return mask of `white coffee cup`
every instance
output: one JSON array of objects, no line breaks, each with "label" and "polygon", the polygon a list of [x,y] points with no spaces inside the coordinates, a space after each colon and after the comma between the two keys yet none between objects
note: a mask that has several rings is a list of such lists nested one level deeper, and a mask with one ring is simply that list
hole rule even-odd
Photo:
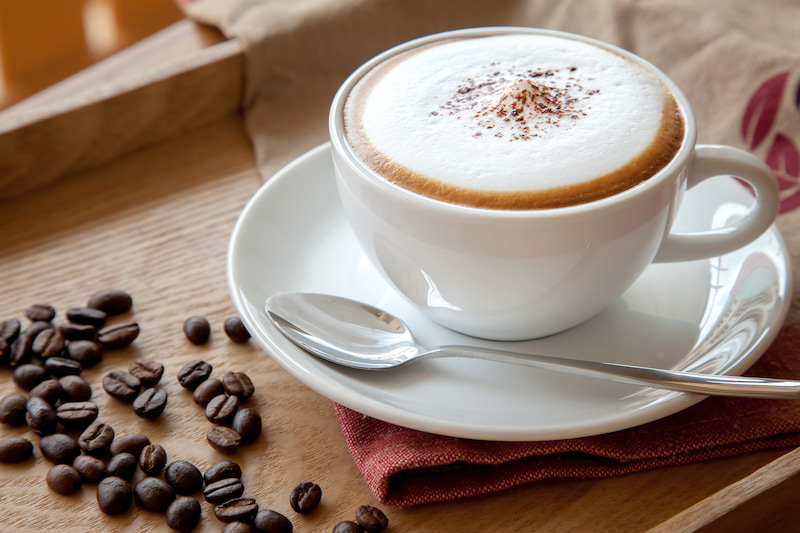
[{"label": "white coffee cup", "polygon": [[[720,255],[743,247],[765,232],[776,218],[779,200],[777,185],[770,169],[755,157],[734,147],[696,144],[696,122],[686,97],[665,74],[639,57],[611,45],[577,35],[540,29],[503,27],[460,30],[417,39],[384,52],[361,66],[344,82],[332,102],[329,125],[336,180],[344,212],[367,257],[393,286],[432,320],[461,333],[494,340],[524,340],[553,334],[577,325],[603,310],[624,292],[652,262],[696,260]],[[465,206],[434,199],[410,191],[385,179],[357,156],[345,134],[343,111],[348,95],[363,76],[396,54],[445,39],[470,38],[507,33],[530,33],[583,42],[612,51],[654,74],[673,95],[683,116],[685,127],[683,142],[674,158],[653,176],[631,188],[608,197],[576,205],[547,209],[507,210]],[[748,213],[730,227],[705,233],[677,234],[669,232],[685,191],[706,179],[734,175],[751,184],[757,199]]]}]

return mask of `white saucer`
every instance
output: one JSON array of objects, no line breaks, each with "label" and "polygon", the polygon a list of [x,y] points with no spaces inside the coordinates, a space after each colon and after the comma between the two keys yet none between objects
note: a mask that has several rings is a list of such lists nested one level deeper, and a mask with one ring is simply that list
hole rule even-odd
[{"label": "white saucer", "polygon": [[[334,182],[329,146],[325,144],[307,153],[272,177],[247,204],[233,231],[228,254],[228,284],[238,312],[257,343],[288,372],[318,393],[364,414],[410,428],[464,438],[518,441],[572,438],[614,431],[653,421],[693,405],[703,397],[478,360],[450,359],[423,361],[395,370],[372,372],[337,367],[307,354],[282,336],[264,314],[266,297],[278,291],[305,291],[337,294],[377,305],[404,318],[423,345],[469,343],[579,358],[723,374],[741,374],[761,356],[782,325],[789,304],[791,287],[788,253],[779,231],[774,227],[745,250],[706,261],[652,265],[614,305],[588,322],[559,335],[527,342],[497,343],[466,337],[427,321],[391,289],[363,256],[342,214]],[[685,231],[721,226],[728,217],[739,215],[753,198],[731,178],[721,178],[705,182],[688,193],[675,228]]]}]

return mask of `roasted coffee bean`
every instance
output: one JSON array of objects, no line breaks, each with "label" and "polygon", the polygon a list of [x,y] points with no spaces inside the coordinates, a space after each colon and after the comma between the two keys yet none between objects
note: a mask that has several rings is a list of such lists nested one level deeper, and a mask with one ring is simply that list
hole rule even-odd
[{"label": "roasted coffee bean", "polygon": [[57,420],[63,424],[68,429],[83,429],[90,425],[98,417],[98,408],[93,402],[87,401],[79,402],[67,402],[60,405],[56,408],[56,414]]},{"label": "roasted coffee bean", "polygon": [[82,454],[75,458],[72,465],[79,474],[82,480],[89,483],[99,483],[102,479],[106,477],[106,465],[99,458],[89,455]]},{"label": "roasted coffee bean", "polygon": [[365,530],[371,533],[377,533],[385,530],[388,526],[388,519],[380,509],[367,505],[362,505],[357,508],[356,513],[356,522]]},{"label": "roasted coffee bean", "polygon": [[240,344],[247,342],[251,337],[240,318],[238,317],[229,317],[224,323],[224,330],[227,336],[233,341]]},{"label": "roasted coffee bean", "polygon": [[257,512],[252,521],[253,528],[259,533],[292,533],[293,526],[290,520],[284,515],[273,510],[262,510]]},{"label": "roasted coffee bean", "polygon": [[177,378],[181,386],[188,389],[193,390],[202,382],[208,379],[213,369],[212,365],[202,360],[195,360],[186,364],[178,373]]},{"label": "roasted coffee bean", "polygon": [[0,365],[8,363],[11,352],[11,344],[4,338],[0,336]]},{"label": "roasted coffee bean", "polygon": [[0,439],[0,462],[5,463],[10,463],[19,462],[30,458],[33,454],[33,444],[27,439],[20,437],[10,437],[8,438]]},{"label": "roasted coffee bean", "polygon": [[30,397],[38,397],[43,399],[52,406],[56,405],[63,395],[63,387],[60,381],[61,380],[49,379],[40,383],[30,391]]},{"label": "roasted coffee bean", "polygon": [[110,455],[115,455],[121,453],[129,453],[137,457],[139,456],[143,448],[151,443],[148,437],[144,435],[136,433],[132,433],[115,438],[109,448]]},{"label": "roasted coffee bean", "polygon": [[203,488],[203,477],[200,471],[196,466],[189,462],[184,460],[179,460],[171,463],[167,466],[164,472],[164,478],[173,488],[177,494],[186,495],[190,495],[194,494]]},{"label": "roasted coffee bean", "polygon": [[248,523],[240,522],[231,522],[226,524],[225,528],[223,529],[223,533],[251,533],[257,530]]},{"label": "roasted coffee bean", "polygon": [[207,469],[203,477],[207,485],[211,484],[224,479],[236,478],[241,479],[242,475],[242,470],[239,464],[232,461],[221,461],[214,464]]},{"label": "roasted coffee bean", "polygon": [[31,357],[33,340],[34,336],[23,333],[22,332],[13,343],[11,346],[8,358],[8,362],[11,367],[16,367],[29,362]]},{"label": "roasted coffee bean", "polygon": [[198,525],[201,515],[201,507],[199,501],[193,497],[183,496],[174,500],[169,506],[166,511],[166,523],[171,529],[182,532],[187,532],[191,531]]},{"label": "roasted coffee bean", "polygon": [[56,328],[46,328],[35,336],[32,342],[31,350],[33,354],[38,356],[43,359],[55,356],[59,356],[63,353],[65,346],[65,338]]},{"label": "roasted coffee bean", "polygon": [[245,444],[254,441],[262,433],[262,420],[260,415],[255,409],[249,408],[238,410],[234,417],[231,426],[234,430],[240,434],[242,438],[242,443]]},{"label": "roasted coffee bean", "polygon": [[215,449],[226,454],[232,454],[238,451],[242,444],[242,439],[240,434],[232,429],[224,426],[213,426],[207,433],[207,442]]},{"label": "roasted coffee bean", "polygon": [[139,379],[125,371],[115,370],[105,376],[102,381],[103,388],[109,395],[117,400],[127,403],[131,403],[138,395],[141,387],[141,383]]},{"label": "roasted coffee bean", "polygon": [[103,310],[87,307],[74,307],[66,311],[67,318],[70,322],[79,324],[90,325],[99,328],[103,326],[107,319],[107,315]]},{"label": "roasted coffee bean", "polygon": [[121,349],[127,347],[138,337],[140,330],[138,323],[132,322],[127,322],[106,326],[99,330],[97,334],[97,340],[105,347],[111,349]]},{"label": "roasted coffee bean", "polygon": [[183,330],[185,335],[189,341],[196,345],[201,345],[207,342],[210,336],[211,330],[209,322],[205,317],[199,316],[193,316],[184,321]]},{"label": "roasted coffee bean", "polygon": [[138,416],[147,419],[154,419],[161,415],[167,404],[168,396],[165,391],[153,388],[150,388],[145,390],[135,398],[132,405],[134,413]]},{"label": "roasted coffee bean", "polygon": [[134,495],[135,499],[141,506],[150,511],[157,512],[165,512],[169,506],[176,498],[175,493],[171,486],[161,479],[156,477],[145,477],[134,486]]},{"label": "roasted coffee bean", "polygon": [[71,464],[80,453],[80,449],[77,440],[69,435],[59,433],[55,433],[42,437],[39,443],[39,447],[44,457],[55,464]]},{"label": "roasted coffee bean", "polygon": [[338,523],[334,526],[333,533],[363,533],[363,529],[356,523],[352,521],[343,521]]},{"label": "roasted coffee bean", "polygon": [[157,476],[164,468],[167,461],[167,457],[166,450],[160,444],[151,444],[144,447],[141,452],[139,458],[139,465],[143,472],[150,476]]},{"label": "roasted coffee bean", "polygon": [[232,499],[240,497],[244,491],[244,486],[242,482],[239,478],[230,478],[217,481],[206,486],[204,490],[204,498],[210,503],[215,504],[219,504]]},{"label": "roasted coffee bean", "polygon": [[31,430],[36,434],[40,436],[48,435],[55,432],[57,422],[55,409],[43,398],[36,396],[31,396],[26,403],[26,421]]},{"label": "roasted coffee bean", "polygon": [[128,372],[139,379],[142,385],[142,386],[150,388],[159,383],[163,375],[164,367],[162,363],[151,360],[140,359],[130,364],[128,368]]},{"label": "roasted coffee bean", "polygon": [[320,503],[322,494],[321,489],[318,485],[312,482],[303,482],[298,485],[291,491],[290,498],[290,506],[297,512],[303,514],[312,512]]},{"label": "roasted coffee bean", "polygon": [[110,446],[114,439],[115,434],[113,428],[109,425],[102,422],[94,422],[82,432],[78,439],[79,446],[84,453],[94,456],[102,456],[108,451]]},{"label": "roasted coffee bean", "polygon": [[138,465],[138,462],[135,456],[127,452],[123,452],[112,456],[109,460],[106,466],[106,472],[108,476],[115,476],[130,481],[135,473]]},{"label": "roasted coffee bean", "polygon": [[11,394],[4,397],[0,401],[0,423],[12,426],[20,426],[25,424],[26,407],[27,397],[21,394]]},{"label": "roasted coffee bean", "polygon": [[0,337],[4,338],[10,345],[17,338],[21,331],[21,324],[19,319],[13,318],[3,321],[0,325]]},{"label": "roasted coffee bean", "polygon": [[238,397],[242,401],[248,400],[254,393],[254,387],[252,382],[246,374],[242,372],[226,372],[223,376],[222,381],[225,391],[230,395]]},{"label": "roasted coffee bean", "polygon": [[97,334],[97,330],[94,326],[70,323],[62,323],[57,326],[58,331],[64,339],[68,341],[83,340],[93,340]]},{"label": "roasted coffee bean", "polygon": [[62,357],[55,356],[45,360],[45,368],[49,374],[55,377],[62,377],[68,375],[77,375],[81,373],[83,369],[82,365],[77,361]]},{"label": "roasted coffee bean", "polygon": [[215,507],[214,513],[218,520],[225,523],[232,522],[249,522],[258,511],[258,505],[255,499],[251,498],[237,498],[220,504]]},{"label": "roasted coffee bean", "polygon": [[109,316],[111,316],[123,313],[131,309],[133,301],[130,295],[122,290],[112,289],[97,292],[91,296],[87,303],[87,307],[104,311]]},{"label": "roasted coffee bean", "polygon": [[193,394],[193,399],[195,403],[205,408],[214,397],[224,394],[224,389],[221,381],[216,378],[208,378],[196,387]]},{"label": "roasted coffee bean", "polygon": [[89,400],[92,396],[92,390],[90,385],[81,377],[77,375],[68,375],[58,379],[58,383],[61,385],[62,393],[62,397],[65,402],[79,402]]},{"label": "roasted coffee bean", "polygon": [[66,348],[66,352],[69,358],[80,363],[83,368],[89,368],[95,365],[101,361],[103,356],[103,348],[99,343],[92,340],[75,340],[69,342]]},{"label": "roasted coffee bean", "polygon": [[99,506],[102,512],[106,514],[113,515],[124,513],[130,508],[133,497],[133,491],[131,485],[124,479],[117,477],[107,477],[98,484],[96,497]]},{"label": "roasted coffee bean", "polygon": [[70,495],[79,489],[81,484],[81,478],[79,474],[71,465],[65,464],[58,464],[49,470],[46,476],[46,483],[51,490],[62,495]]},{"label": "roasted coffee bean", "polygon": [[239,399],[235,396],[228,396],[223,394],[214,398],[206,405],[205,414],[206,418],[213,423],[219,425],[226,425],[230,424],[239,407]]},{"label": "roasted coffee bean", "polygon": [[51,322],[56,315],[56,311],[52,306],[45,304],[35,304],[25,310],[24,313],[27,318],[33,322],[40,321]]},{"label": "roasted coffee bean", "polygon": [[27,364],[23,364],[15,368],[12,375],[14,381],[19,387],[29,391],[37,385],[48,378],[48,374],[44,367],[39,365],[29,363]]}]

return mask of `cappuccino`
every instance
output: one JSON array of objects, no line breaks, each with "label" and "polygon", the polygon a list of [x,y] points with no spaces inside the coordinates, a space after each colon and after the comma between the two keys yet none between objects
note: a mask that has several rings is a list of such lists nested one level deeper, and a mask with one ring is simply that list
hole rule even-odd
[{"label": "cappuccino", "polygon": [[345,136],[357,156],[380,176],[415,193],[450,203],[492,209],[538,209],[564,207],[593,201],[622,192],[653,176],[673,159],[684,141],[684,120],[675,98],[652,71],[610,50],[578,40],[545,34],[512,33],[488,36],[449,39],[415,48],[385,60],[359,80],[347,98],[344,111]]}]

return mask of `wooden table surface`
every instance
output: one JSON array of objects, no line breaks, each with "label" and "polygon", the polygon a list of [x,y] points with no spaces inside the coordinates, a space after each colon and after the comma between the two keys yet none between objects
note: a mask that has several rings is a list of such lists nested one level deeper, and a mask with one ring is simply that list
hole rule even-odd
[{"label": "wooden table surface", "polygon": [[[382,508],[389,519],[389,531],[631,531],[736,530],[755,521],[793,519],[789,505],[796,490],[797,452],[777,450],[600,480],[556,480],[536,483],[485,496],[400,509],[377,504],[354,465],[336,421],[330,401],[294,379],[252,342],[242,345],[231,342],[222,331],[223,321],[236,313],[228,292],[225,268],[228,239],[242,208],[262,184],[240,114],[233,112],[177,136],[122,154],[96,167],[79,170],[0,202],[0,320],[17,317],[24,321],[24,308],[36,303],[52,304],[59,312],[55,322],[63,321],[67,308],[83,305],[94,291],[113,287],[129,292],[135,301],[132,311],[114,320],[136,320],[142,332],[131,348],[107,352],[100,364],[82,372],[93,388],[101,419],[115,428],[117,435],[139,432],[165,447],[170,460],[187,459],[202,470],[226,457],[208,446],[205,436],[210,424],[175,378],[179,369],[193,358],[212,363],[217,378],[229,370],[246,371],[257,389],[249,403],[264,417],[264,435],[232,457],[244,467],[245,495],[255,498],[261,507],[277,510],[293,520],[295,531],[331,531],[337,522],[353,518],[358,505],[369,504]],[[167,531],[164,516],[133,506],[129,512],[115,517],[104,515],[97,506],[95,486],[86,484],[72,496],[61,496],[47,489],[44,477],[51,466],[38,449],[39,438],[27,429],[1,426],[0,437],[23,436],[36,443],[34,459],[0,467],[0,531]],[[161,387],[170,396],[166,411],[155,422],[137,418],[129,405],[111,399],[101,388],[102,376],[141,357],[161,361],[166,368]],[[290,490],[302,481],[315,481],[324,491],[321,506],[307,517],[290,510]],[[182,334],[182,322],[191,315],[206,315],[212,326],[212,339],[204,346],[191,345]],[[211,505],[202,501],[203,517],[197,531],[221,531]],[[9,367],[0,368],[0,397],[22,391],[13,383]]]}]

